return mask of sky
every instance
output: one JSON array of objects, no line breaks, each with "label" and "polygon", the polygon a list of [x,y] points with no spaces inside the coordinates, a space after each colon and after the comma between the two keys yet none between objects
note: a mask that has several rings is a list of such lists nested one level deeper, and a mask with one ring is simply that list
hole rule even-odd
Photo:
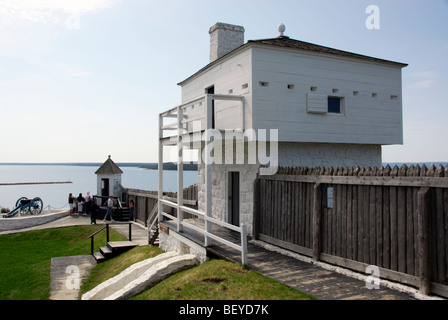
[{"label": "sky", "polygon": [[[431,162],[448,161],[448,146],[445,135],[448,113],[448,0],[282,0],[163,0],[0,0],[0,162],[104,162],[110,154],[115,162],[157,162],[158,114],[181,103],[181,90],[177,84],[209,63],[209,29],[216,21],[244,26],[246,40],[278,37],[278,24],[284,23],[288,37],[343,50],[409,64],[402,72],[404,145],[383,146],[383,162]],[[365,9],[374,4],[378,12],[377,20],[371,20],[373,12]]]}]

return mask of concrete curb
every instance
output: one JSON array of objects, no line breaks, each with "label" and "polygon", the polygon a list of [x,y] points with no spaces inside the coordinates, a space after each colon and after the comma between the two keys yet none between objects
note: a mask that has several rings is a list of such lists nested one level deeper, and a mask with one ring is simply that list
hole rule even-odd
[{"label": "concrete curb", "polygon": [[170,275],[186,268],[191,267],[197,264],[197,260],[195,256],[190,254],[180,255],[177,252],[170,251],[134,264],[126,269],[116,276],[105,281],[90,291],[82,295],[81,300],[111,300],[126,299],[135,295],[153,286]]},{"label": "concrete curb", "polygon": [[4,218],[0,219],[0,232],[7,231],[23,229],[32,227],[48,223],[69,215],[69,211],[64,209],[60,211],[46,214],[42,213],[38,215],[31,215],[24,217]]}]

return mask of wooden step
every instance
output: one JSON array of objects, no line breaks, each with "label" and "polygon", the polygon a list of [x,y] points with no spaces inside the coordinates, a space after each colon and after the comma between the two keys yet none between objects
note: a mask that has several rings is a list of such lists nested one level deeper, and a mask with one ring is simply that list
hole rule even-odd
[{"label": "wooden step", "polygon": [[99,252],[94,252],[93,255],[97,262],[101,262],[105,260],[106,259],[104,255]]},{"label": "wooden step", "polygon": [[112,255],[113,254],[113,250],[108,246],[103,246],[105,247],[100,247],[100,252],[104,257],[108,257]]},{"label": "wooden step", "polygon": [[123,248],[132,248],[138,245],[137,243],[130,241],[115,241],[111,242],[108,242],[107,245],[111,250],[119,250]]},{"label": "wooden step", "polygon": [[116,255],[122,253],[131,249],[137,246],[138,246],[138,244],[134,242],[130,241],[115,241],[113,242],[108,242],[107,245],[113,253],[113,255]]},{"label": "wooden step", "polygon": [[93,255],[95,258],[97,262],[101,262],[105,260],[114,256],[116,256],[137,246],[138,246],[138,244],[134,242],[130,241],[116,241],[114,242],[109,242],[108,241],[107,246],[101,247],[99,252],[94,252]]}]

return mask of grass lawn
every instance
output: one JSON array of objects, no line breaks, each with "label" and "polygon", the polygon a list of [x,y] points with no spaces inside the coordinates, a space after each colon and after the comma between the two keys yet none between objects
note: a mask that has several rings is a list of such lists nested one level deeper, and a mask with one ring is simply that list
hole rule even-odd
[{"label": "grass lawn", "polygon": [[[88,237],[103,226],[83,226],[31,231],[15,234],[0,236],[0,300],[48,300],[50,295],[50,261],[54,257],[90,254],[90,241]],[[178,273],[166,279],[150,289],[133,298],[137,300],[181,300],[185,299],[194,300],[309,300],[314,298],[294,289],[261,275],[238,264],[222,260],[213,259],[201,265]],[[118,274],[132,264],[157,255],[164,252],[155,246],[141,246],[94,266],[89,277],[81,285],[80,295],[92,289],[100,283]],[[95,237],[96,251],[106,243],[104,231]],[[116,241],[125,240],[125,237],[121,235],[111,228],[110,233],[110,241]]]},{"label": "grass lawn", "polygon": [[[94,225],[90,226],[85,226],[37,230],[0,236],[0,300],[45,300],[49,299],[50,293],[50,265],[52,257],[68,256],[90,254],[90,242],[89,235],[100,229],[102,225]],[[106,237],[105,232],[100,232],[95,238],[96,252],[99,246],[104,246],[106,242]],[[126,240],[126,238],[111,228],[110,231],[110,241],[116,241]]]},{"label": "grass lawn", "polygon": [[242,265],[227,261],[218,259],[212,259],[196,267],[182,271],[161,282],[150,289],[130,299],[133,300],[314,300],[315,298],[262,275],[254,271],[246,269]]}]

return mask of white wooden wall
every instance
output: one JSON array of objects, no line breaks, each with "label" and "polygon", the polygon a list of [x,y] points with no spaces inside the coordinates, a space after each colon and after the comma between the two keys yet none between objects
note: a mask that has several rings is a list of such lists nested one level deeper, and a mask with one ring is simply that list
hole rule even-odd
[{"label": "white wooden wall", "polygon": [[[385,66],[381,64],[329,56],[319,56],[313,53],[303,53],[286,49],[282,50],[258,47],[253,49],[253,113],[254,128],[279,129],[279,141],[384,144],[401,144],[403,139],[402,134],[401,69],[394,66]],[[331,114],[321,110],[307,110],[307,100],[326,102],[326,96],[343,97],[342,114]]]},{"label": "white wooden wall", "polygon": [[[226,57],[182,83],[182,102],[186,102],[203,95],[208,87],[214,85],[216,94],[244,95],[244,112],[241,116],[241,106],[236,102],[218,102],[215,107],[216,129],[279,129],[279,141],[294,142],[346,143],[383,145],[403,143],[401,67],[328,55],[324,56],[318,54],[288,49],[273,48],[257,45],[252,45]],[[326,96],[335,96],[343,98],[342,114],[326,113]],[[204,113],[204,106],[196,106],[187,110],[186,114],[193,116]],[[202,118],[202,128],[206,127]]]},{"label": "white wooden wall", "polygon": [[[251,107],[252,103],[251,88],[251,54],[250,50],[245,50],[239,55],[227,58],[223,58],[218,64],[205,71],[198,76],[191,79],[182,85],[182,103],[193,100],[206,93],[206,89],[212,86],[215,88],[215,94],[236,95],[244,95],[244,106],[242,107],[240,102],[236,101],[219,101],[215,103],[215,109],[216,129],[243,129],[252,128],[252,116]],[[205,113],[204,105],[195,105],[194,108],[188,108],[184,114],[194,117]],[[203,130],[205,127],[205,119],[201,118],[201,123]]]}]

